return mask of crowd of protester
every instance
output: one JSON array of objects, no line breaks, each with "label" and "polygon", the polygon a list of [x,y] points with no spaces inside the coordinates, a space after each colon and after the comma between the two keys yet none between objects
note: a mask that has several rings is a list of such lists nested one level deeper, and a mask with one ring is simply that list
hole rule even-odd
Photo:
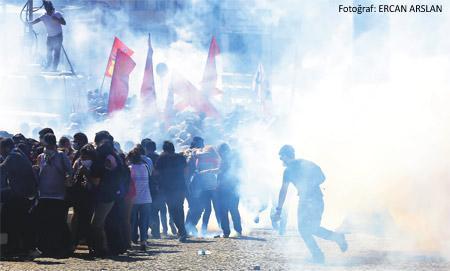
[{"label": "crowd of protester", "polygon": [[[201,234],[206,236],[212,208],[224,238],[230,237],[229,213],[237,236],[242,234],[239,210],[239,180],[236,173],[240,166],[239,157],[226,142],[217,147],[205,144],[203,138],[196,136],[189,139],[189,146],[180,152],[175,152],[175,145],[170,141],[163,141],[161,153],[157,153],[157,144],[147,137],[125,154],[119,145],[108,131],[98,131],[91,143],[83,132],[57,138],[52,128],[45,128],[39,131],[39,140],[28,138],[20,134],[0,138],[1,233],[8,238],[1,250],[1,257],[18,257],[22,259],[32,259],[41,255],[58,258],[70,257],[82,242],[88,246],[90,256],[103,257],[125,253],[135,247],[145,251],[150,237],[157,238],[170,235],[168,230],[182,242],[186,242],[189,236],[198,236],[197,225],[202,218]],[[189,205],[185,214],[185,199]]]}]

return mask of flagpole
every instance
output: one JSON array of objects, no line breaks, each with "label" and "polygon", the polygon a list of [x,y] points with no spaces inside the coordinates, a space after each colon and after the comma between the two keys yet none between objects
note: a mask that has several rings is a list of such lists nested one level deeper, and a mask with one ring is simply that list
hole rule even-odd
[{"label": "flagpole", "polygon": [[[106,75],[105,71],[103,74],[103,77],[101,85],[99,91],[100,94],[102,94],[102,91]],[[111,49],[110,56],[110,58],[112,53],[113,53],[115,41],[116,41],[116,37],[114,37],[113,45]],[[108,59],[106,69],[107,70],[109,66],[109,57]]]},{"label": "flagpole", "polygon": [[104,84],[105,78],[106,77],[105,74],[103,74],[103,78],[99,91],[100,94],[102,94],[102,89]]}]

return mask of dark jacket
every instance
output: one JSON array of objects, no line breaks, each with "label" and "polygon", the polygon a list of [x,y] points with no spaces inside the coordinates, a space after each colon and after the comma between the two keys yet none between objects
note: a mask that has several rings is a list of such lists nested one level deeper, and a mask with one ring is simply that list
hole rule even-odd
[{"label": "dark jacket", "polygon": [[36,180],[32,166],[30,160],[19,152],[12,150],[5,159],[0,165],[0,175],[3,180],[8,183],[11,189],[11,192],[13,195],[25,198],[29,198],[34,197],[37,193],[37,185]]},{"label": "dark jacket", "polygon": [[[154,172],[150,177],[150,189],[152,198],[154,199],[161,193],[160,188],[159,180],[157,175]],[[147,155],[147,157],[151,159],[153,163],[154,168],[159,158],[159,155],[156,153],[152,153]]]},{"label": "dark jacket", "polygon": [[169,193],[177,191],[186,191],[185,176],[186,160],[184,156],[180,154],[171,154],[163,152],[160,156],[156,163],[155,167],[159,174],[160,188],[165,193]]}]

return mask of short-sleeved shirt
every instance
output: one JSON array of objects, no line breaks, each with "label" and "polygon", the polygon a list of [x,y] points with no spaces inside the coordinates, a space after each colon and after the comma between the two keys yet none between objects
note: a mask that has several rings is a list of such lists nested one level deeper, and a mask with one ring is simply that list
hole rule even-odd
[{"label": "short-sleeved shirt", "polygon": [[39,17],[39,19],[43,22],[45,26],[47,31],[48,37],[53,37],[58,35],[62,33],[62,28],[61,23],[53,18],[51,17],[55,17],[59,19],[63,18],[62,17],[62,15],[60,12],[56,11],[51,15],[49,15],[46,13]]},{"label": "short-sleeved shirt", "polygon": [[312,162],[307,160],[302,159],[298,159],[289,163],[286,168],[283,175],[283,182],[287,183],[292,182],[297,189],[300,200],[307,200],[315,198],[322,198],[323,195],[319,185],[325,181],[325,177],[322,171],[319,166]]}]

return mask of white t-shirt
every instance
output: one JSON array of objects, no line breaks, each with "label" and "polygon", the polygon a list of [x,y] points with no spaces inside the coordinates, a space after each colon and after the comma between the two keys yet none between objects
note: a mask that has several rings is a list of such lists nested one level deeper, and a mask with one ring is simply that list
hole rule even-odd
[{"label": "white t-shirt", "polygon": [[62,31],[62,27],[59,21],[56,20],[51,17],[55,17],[61,19],[63,14],[59,13],[61,12],[55,11],[51,16],[46,13],[38,18],[44,23],[47,30],[48,36],[48,37],[52,37],[58,35],[63,32]]}]

